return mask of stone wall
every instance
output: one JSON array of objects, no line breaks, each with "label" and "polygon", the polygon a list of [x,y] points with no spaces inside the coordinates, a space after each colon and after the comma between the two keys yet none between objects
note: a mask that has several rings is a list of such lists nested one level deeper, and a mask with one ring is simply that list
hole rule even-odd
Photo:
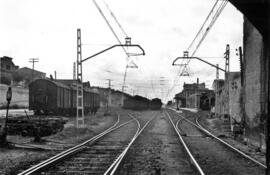
[{"label": "stone wall", "polygon": [[244,64],[243,69],[244,81],[243,92],[244,96],[243,100],[245,125],[245,137],[248,142],[256,145],[262,147],[264,147],[265,142],[264,141],[265,128],[266,118],[266,94],[264,86],[266,79],[265,72],[270,70],[264,68],[266,64],[264,57],[264,53],[262,37],[256,28],[246,19],[244,21]]},{"label": "stone wall", "polygon": [[[11,107],[28,108],[29,102],[29,90],[25,88],[17,87],[12,87],[12,99],[10,105]],[[0,84],[0,108],[4,108],[5,107],[7,103],[6,98],[6,93],[8,89],[9,86],[2,84]]]}]

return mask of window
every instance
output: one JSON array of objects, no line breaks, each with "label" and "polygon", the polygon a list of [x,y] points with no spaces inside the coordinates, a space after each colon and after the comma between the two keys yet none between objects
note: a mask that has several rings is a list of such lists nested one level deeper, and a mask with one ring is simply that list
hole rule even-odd
[{"label": "window", "polygon": [[6,65],[6,69],[9,70],[10,70],[10,65]]}]

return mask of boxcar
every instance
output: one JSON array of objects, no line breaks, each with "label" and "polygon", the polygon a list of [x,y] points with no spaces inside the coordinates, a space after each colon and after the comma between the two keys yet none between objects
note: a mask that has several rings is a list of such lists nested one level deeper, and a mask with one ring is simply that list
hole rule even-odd
[{"label": "boxcar", "polygon": [[[29,84],[29,109],[34,111],[37,114],[41,113],[48,114],[52,113],[55,114],[71,114],[76,115],[77,93],[77,89],[75,86],[61,83],[59,82],[47,79],[39,79],[34,81]],[[100,97],[98,93],[89,88],[84,88],[84,98],[83,96],[84,113],[96,113],[100,105]]]},{"label": "boxcar", "polygon": [[162,102],[161,99],[155,98],[156,99],[152,99],[150,102],[150,106],[149,104],[150,109],[155,110],[160,110],[162,106]]},{"label": "boxcar", "polygon": [[34,81],[29,84],[29,108],[30,110],[34,110],[35,113],[41,113],[41,112],[45,114],[51,113],[55,113],[60,114],[67,113],[71,106],[71,95],[70,88],[67,86],[63,84],[53,81],[45,79],[39,79]]}]

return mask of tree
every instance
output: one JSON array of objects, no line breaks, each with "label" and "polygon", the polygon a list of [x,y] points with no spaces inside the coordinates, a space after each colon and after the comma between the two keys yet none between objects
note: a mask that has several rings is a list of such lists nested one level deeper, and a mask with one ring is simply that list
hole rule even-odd
[{"label": "tree", "polygon": [[14,81],[17,82],[23,81],[23,79],[24,79],[22,75],[17,72],[14,72],[12,75]]}]

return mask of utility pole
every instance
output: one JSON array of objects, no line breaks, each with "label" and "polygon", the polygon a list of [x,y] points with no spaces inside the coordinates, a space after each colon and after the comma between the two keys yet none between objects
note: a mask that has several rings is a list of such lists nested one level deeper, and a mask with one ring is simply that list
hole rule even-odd
[{"label": "utility pole", "polygon": [[242,47],[239,47],[239,51],[238,49],[239,53],[239,54],[240,68],[241,82],[241,86],[243,86],[243,58]]},{"label": "utility pole", "polygon": [[54,79],[56,80],[57,79],[57,75],[56,77],[57,73],[58,72],[54,71],[55,77]]},{"label": "utility pole", "polygon": [[218,86],[219,75],[219,71],[218,67],[219,69],[219,64],[215,65],[217,66],[216,71],[216,76],[215,91],[215,110],[214,108],[215,112],[215,117],[217,117],[218,107],[217,109],[218,103],[218,89],[219,91]]},{"label": "utility pole", "polygon": [[225,108],[225,112],[224,114],[228,115],[230,120],[230,128],[232,132],[233,123],[232,122],[232,115],[231,117],[229,110],[230,112],[230,102],[229,98],[230,98],[229,90],[230,84],[229,80],[230,62],[230,46],[228,43],[226,46],[226,50],[224,54],[225,56],[224,55],[225,61],[225,79],[224,77],[225,81],[225,89],[227,92],[228,103],[229,103],[227,107]]},{"label": "utility pole", "polygon": [[217,67],[216,70],[216,79],[219,79],[219,71],[218,67],[219,69],[219,64],[217,64],[216,67]]},{"label": "utility pole", "polygon": [[108,81],[109,88],[108,93],[107,106],[107,111],[109,111],[109,106],[111,106],[111,82],[112,80],[111,79],[107,79]]},{"label": "utility pole", "polygon": [[199,82],[199,78],[197,78],[197,81],[195,89],[195,108],[198,109],[198,103],[197,105],[198,101],[198,97],[197,99],[198,92]]},{"label": "utility pole", "polygon": [[73,65],[73,85],[76,86],[76,62],[74,62]]},{"label": "utility pole", "polygon": [[[84,127],[84,119],[83,100],[83,82],[82,63],[99,55],[112,49],[116,47],[122,47],[124,50],[125,48],[124,47],[135,47],[141,50],[141,53],[136,53],[136,56],[143,55],[145,55],[145,52],[141,46],[137,44],[131,44],[129,41],[128,44],[118,44],[111,46],[83,59],[82,58],[81,47],[82,49],[81,42],[81,30],[79,29],[77,29],[77,127]],[[129,38],[125,40],[130,40]]]},{"label": "utility pole", "polygon": [[39,58],[31,58],[30,57],[29,62],[32,63],[32,82],[34,79],[34,66],[36,62],[39,62]]},{"label": "utility pole", "polygon": [[77,109],[76,127],[79,128],[83,128],[84,126],[84,113],[83,96],[83,85],[82,68],[82,58],[81,41],[81,30],[79,29],[77,29]]},{"label": "utility pole", "polygon": [[225,54],[225,71],[227,72],[231,71],[229,70],[230,64],[230,46],[228,43],[226,46],[226,50],[224,54]]}]

